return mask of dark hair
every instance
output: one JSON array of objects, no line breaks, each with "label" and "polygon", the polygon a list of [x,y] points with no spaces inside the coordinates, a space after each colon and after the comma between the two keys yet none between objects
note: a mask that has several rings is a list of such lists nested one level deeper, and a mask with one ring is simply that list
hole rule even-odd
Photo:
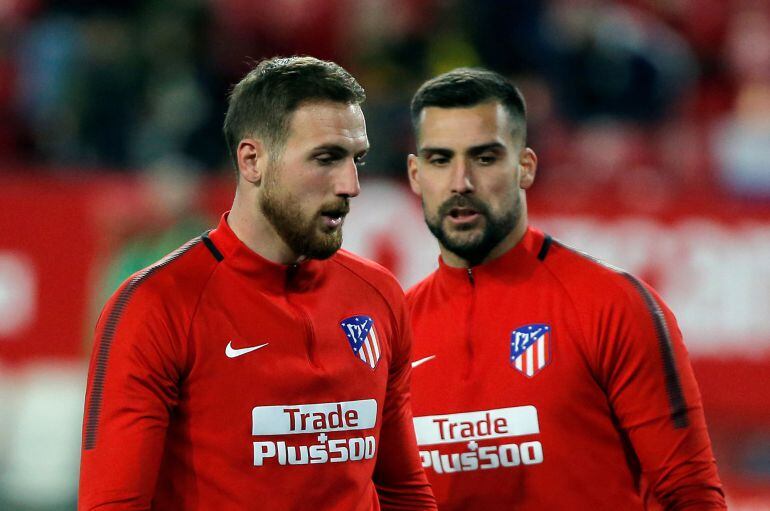
[{"label": "dark hair", "polygon": [[490,101],[499,101],[506,110],[511,118],[512,132],[514,136],[520,135],[523,142],[526,142],[526,108],[524,99],[520,91],[500,74],[487,70],[476,68],[458,68],[433,78],[424,83],[415,94],[411,103],[411,118],[415,133],[419,134],[420,114],[425,107],[455,108],[470,107]]},{"label": "dark hair", "polygon": [[341,103],[360,104],[365,100],[364,90],[351,74],[335,63],[306,56],[276,57],[259,62],[244,78],[233,87],[228,99],[228,107],[223,128],[225,138],[230,156],[237,171],[237,147],[244,137],[257,136],[273,149],[280,148],[286,140],[290,116],[303,102],[328,100]]}]

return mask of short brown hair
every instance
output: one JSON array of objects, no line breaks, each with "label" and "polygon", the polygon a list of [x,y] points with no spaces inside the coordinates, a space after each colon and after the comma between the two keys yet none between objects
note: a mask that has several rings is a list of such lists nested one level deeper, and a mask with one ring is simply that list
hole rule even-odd
[{"label": "short brown hair", "polygon": [[306,56],[288,57],[276,57],[259,62],[244,78],[233,87],[228,99],[228,108],[225,118],[223,131],[231,159],[237,171],[237,148],[243,138],[252,135],[261,139],[273,149],[280,148],[286,140],[290,116],[304,101],[325,100],[350,104],[360,104],[366,99],[364,90],[351,74],[335,63]]}]

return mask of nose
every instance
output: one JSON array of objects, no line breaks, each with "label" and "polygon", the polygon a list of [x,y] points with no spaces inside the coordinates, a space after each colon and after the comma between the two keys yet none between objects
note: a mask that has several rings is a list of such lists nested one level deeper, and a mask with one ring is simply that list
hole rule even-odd
[{"label": "nose", "polygon": [[474,187],[471,178],[471,169],[469,164],[463,159],[458,159],[451,170],[451,193],[462,194],[470,193],[474,191]]},{"label": "nose", "polygon": [[355,197],[359,195],[360,191],[360,187],[356,165],[352,158],[347,163],[340,168],[335,184],[335,195],[343,197]]}]

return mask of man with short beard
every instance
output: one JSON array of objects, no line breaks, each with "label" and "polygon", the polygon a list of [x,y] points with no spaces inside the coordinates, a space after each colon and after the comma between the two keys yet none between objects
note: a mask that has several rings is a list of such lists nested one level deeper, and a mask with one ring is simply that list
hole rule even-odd
[{"label": "man with short beard", "polygon": [[223,129],[238,177],[234,202],[217,227],[127,280],[107,303],[98,323],[86,394],[79,503],[79,510],[137,509],[178,510],[310,509],[319,510],[436,509],[416,448],[409,400],[410,340],[403,295],[395,279],[381,267],[341,250],[342,226],[351,199],[359,194],[357,170],[369,146],[361,107],[365,92],[350,74],[335,64],[307,57],[265,59],[232,90]]},{"label": "man with short beard", "polygon": [[426,222],[440,245],[439,269],[407,293],[415,341],[412,390],[416,432],[422,460],[441,510],[639,510],[652,508],[713,510],[726,508],[704,420],[700,397],[675,318],[653,289],[635,277],[577,252],[528,225],[526,193],[534,181],[538,158],[526,144],[526,118],[524,101],[518,90],[497,73],[476,69],[457,69],[426,82],[412,100],[412,115],[417,141],[417,153],[408,157],[410,187],[422,200]]}]

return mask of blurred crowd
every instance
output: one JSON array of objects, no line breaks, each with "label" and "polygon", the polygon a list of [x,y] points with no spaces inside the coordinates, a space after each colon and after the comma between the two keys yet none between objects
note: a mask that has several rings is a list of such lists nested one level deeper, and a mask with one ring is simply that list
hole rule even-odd
[{"label": "blurred crowd", "polygon": [[538,193],[556,192],[563,198],[602,194],[650,208],[682,198],[708,200],[728,196],[752,202],[770,200],[770,1],[760,0],[6,0],[0,3],[0,170],[6,172],[43,168],[60,173],[70,170],[135,172],[156,168],[176,168],[192,174],[230,173],[220,132],[228,89],[249,67],[250,60],[280,54],[308,54],[337,61],[352,71],[367,89],[366,115],[373,149],[365,173],[402,177],[405,156],[412,148],[408,112],[408,99],[423,79],[460,65],[483,65],[509,75],[526,94],[530,117],[529,143],[541,157]]}]

